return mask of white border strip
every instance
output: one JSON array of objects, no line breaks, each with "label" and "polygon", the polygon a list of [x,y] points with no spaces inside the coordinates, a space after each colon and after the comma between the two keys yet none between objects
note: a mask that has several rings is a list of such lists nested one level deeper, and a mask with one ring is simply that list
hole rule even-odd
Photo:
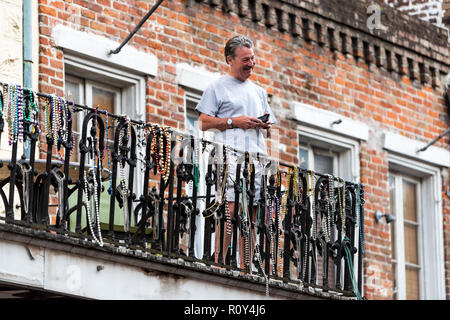
[{"label": "white border strip", "polygon": [[107,63],[129,69],[140,74],[156,76],[158,64],[157,58],[155,55],[139,51],[130,45],[124,46],[118,54],[109,54],[110,50],[117,48],[121,44],[100,36],[85,32],[75,30],[62,25],[58,25],[53,28],[52,34],[55,44],[55,46],[61,48],[65,51],[75,54],[88,56]]},{"label": "white border strip", "polygon": [[[293,118],[301,123],[305,123],[309,126],[317,127],[340,135],[344,135],[355,139],[367,141],[369,134],[369,129],[367,125],[363,123],[343,116],[333,112],[313,107],[313,106],[298,102],[293,102],[292,106]],[[341,120],[339,124],[333,124],[333,122]]]},{"label": "white border strip", "polygon": [[450,167],[450,152],[444,149],[433,146],[430,146],[427,150],[420,152],[416,152],[427,144],[425,143],[410,139],[399,134],[394,133],[386,131],[383,132],[384,137],[384,141],[383,145],[384,149],[418,160],[433,164],[438,166],[445,167]]},{"label": "white border strip", "polygon": [[177,73],[177,83],[186,87],[200,91],[204,91],[209,85],[213,81],[220,77],[222,75],[219,73],[214,73],[207,70],[203,68],[195,67],[185,63],[180,63],[176,65]]}]

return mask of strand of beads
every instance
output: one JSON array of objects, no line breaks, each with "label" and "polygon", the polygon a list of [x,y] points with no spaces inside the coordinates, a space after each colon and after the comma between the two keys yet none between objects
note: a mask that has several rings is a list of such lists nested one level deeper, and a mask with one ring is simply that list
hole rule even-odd
[{"label": "strand of beads", "polygon": [[[330,212],[328,196],[327,197],[327,201],[326,208],[327,206],[326,214],[321,214],[321,225],[324,237],[325,237],[325,241],[326,243],[330,243],[330,233],[329,222]],[[319,191],[320,193],[322,192],[320,191]]]},{"label": "strand of beads", "polygon": [[[170,165],[171,157],[170,159],[171,149],[171,134],[168,128],[164,126],[163,130],[165,137],[166,142],[165,155],[165,160],[163,166],[163,170],[161,173],[163,176],[164,181],[167,181],[169,177],[170,173]],[[160,151],[162,150],[162,146],[161,145]],[[160,160],[161,162],[161,157]]]},{"label": "strand of beads", "polygon": [[16,103],[17,113],[17,127],[18,125],[17,132],[20,143],[22,141],[24,129],[23,131],[23,117],[24,113],[23,104],[23,90],[21,86],[17,84],[17,99]]},{"label": "strand of beads", "polygon": [[[103,241],[101,233],[101,229],[99,215],[99,199],[100,195],[98,193],[98,184],[101,180],[101,161],[98,156],[98,150],[94,150],[94,161],[93,172],[94,192],[95,212],[95,216],[97,224],[98,237],[100,240],[99,245],[103,247]],[[99,171],[99,175],[98,178],[96,174],[97,170],[97,165],[99,166],[98,173]],[[97,108],[96,111],[97,113]]]},{"label": "strand of beads", "polygon": [[152,133],[153,139],[152,137],[151,154],[155,156],[155,160],[157,171],[160,171],[159,166],[158,158],[157,141],[156,143],[157,137],[155,127],[157,125],[150,125],[150,129]]},{"label": "strand of beads", "polygon": [[94,193],[93,195],[95,203],[94,211],[95,215],[95,218],[97,222],[98,229],[98,233],[99,237],[97,237],[93,229],[93,223],[91,217],[92,214],[91,209],[91,205],[89,204],[90,198],[89,194],[90,195],[89,191],[87,178],[86,174],[86,170],[84,173],[84,191],[86,195],[87,200],[84,203],[86,207],[87,211],[88,223],[90,230],[95,242],[96,242],[101,246],[103,246],[103,241],[101,233],[100,223],[99,216],[99,211],[98,196],[96,191],[97,189],[97,185],[95,177],[95,172],[93,172],[94,188]]},{"label": "strand of beads", "polygon": [[[273,200],[269,195],[266,200],[266,220],[268,231],[269,250],[272,251],[272,242],[273,238],[272,229],[272,225],[273,205]],[[273,258],[272,253],[273,252],[269,252],[270,254],[270,259],[272,259]]]},{"label": "strand of beads", "polygon": [[108,168],[108,178],[110,186],[109,186],[108,190],[108,194],[112,195],[112,183],[111,166],[110,155],[109,136],[109,129],[108,116],[108,112],[105,110],[104,109],[105,114],[106,134],[106,149]]},{"label": "strand of beads", "polygon": [[12,84],[9,91],[10,97],[9,101],[10,105],[9,110],[9,145],[13,145],[12,144],[17,142],[18,131],[17,114],[17,98],[16,87]]},{"label": "strand of beads", "polygon": [[[5,121],[5,110],[7,110],[7,89],[6,91],[7,86],[3,84],[2,83],[1,91],[2,95],[1,96],[0,102],[2,103],[0,116],[2,119],[2,125],[4,125]],[[0,131],[3,131],[3,127],[2,130]]]},{"label": "strand of beads", "polygon": [[[164,156],[164,137],[165,131],[164,133],[163,128],[160,127],[159,134],[159,167],[161,175],[164,175],[165,171],[163,158]],[[167,143],[166,146],[167,148]]]},{"label": "strand of beads", "polygon": [[[228,181],[228,175],[227,170],[224,175],[223,181],[225,182],[224,197],[225,213],[225,217],[226,231],[227,235],[232,235],[231,216],[229,206],[227,199]],[[228,150],[226,146],[225,147],[225,165],[228,169]],[[194,169],[196,171],[195,164],[194,165]],[[194,171],[194,175],[195,175],[195,171]]]},{"label": "strand of beads", "polygon": [[137,137],[137,161],[141,163],[141,171],[144,172],[146,167],[145,164],[145,152],[144,152],[146,145],[146,134],[145,129],[143,125],[139,125],[137,132],[138,132]]},{"label": "strand of beads", "polygon": [[338,188],[338,197],[340,210],[341,224],[341,231],[342,237],[344,236],[345,232],[345,183],[341,178],[340,181],[344,185],[342,186],[343,190],[343,194],[341,196],[341,187]]},{"label": "strand of beads", "polygon": [[[124,164],[123,165],[124,159],[123,161],[119,161],[118,166],[119,164],[119,173],[120,177],[119,188],[120,195],[122,199],[123,203],[124,226],[124,230],[128,233],[130,225],[129,223],[128,206],[128,197],[130,193],[126,185],[125,171]],[[121,129],[119,135],[119,142],[122,143],[124,136],[123,129]],[[129,131],[128,125],[125,129],[125,130]],[[128,137],[129,136],[129,132],[127,132]]]},{"label": "strand of beads", "polygon": [[58,120],[59,116],[58,118],[59,113],[58,106],[55,102],[55,98],[52,94],[51,99],[51,111],[52,129],[52,133],[53,143],[56,144],[57,140],[57,134],[59,126]]},{"label": "strand of beads", "polygon": [[314,190],[314,172],[310,169],[307,173],[307,188],[308,192],[307,195],[310,199],[311,212],[312,222],[312,239],[315,240],[317,236],[317,225],[315,217],[316,217],[315,207]]},{"label": "strand of beads", "polygon": [[[273,274],[276,274],[277,269],[277,265],[275,259],[275,253],[279,247],[279,241],[279,237],[277,238],[280,229],[279,225],[280,215],[280,209],[281,201],[275,194],[274,197],[274,220],[273,220],[275,224],[274,230],[274,234],[272,238],[275,237],[275,239],[278,239],[277,241],[273,241],[273,249],[272,253],[273,265],[274,269],[273,270]],[[277,222],[278,219],[278,224]]]},{"label": "strand of beads", "polygon": [[13,90],[12,86],[8,85],[7,93],[8,99],[8,104],[7,113],[6,118],[7,116],[8,130],[8,141],[9,145],[12,145],[13,137],[13,123],[12,119],[13,117],[13,113],[12,102],[14,98],[13,94]]},{"label": "strand of beads", "polygon": [[194,142],[194,156],[193,154],[194,159],[193,164],[194,162],[194,184],[196,189],[198,190],[199,173],[199,169],[200,149],[200,141],[199,139],[195,139]]},{"label": "strand of beads", "polygon": [[51,112],[51,106],[49,100],[49,98],[48,98],[46,99],[45,100],[45,120],[46,132],[46,136],[47,138],[51,138],[52,136],[52,131]]},{"label": "strand of beads", "polygon": [[[66,127],[65,125],[66,134],[65,139],[66,143],[69,143],[69,137],[68,139],[69,133],[69,122],[72,122],[74,111],[74,103],[75,102],[71,101],[69,102],[72,107],[72,109],[71,110],[69,106],[66,101],[66,105],[68,113],[68,118],[66,122],[65,120]],[[74,135],[75,134],[71,133],[71,139],[72,137],[70,152],[69,157],[71,157],[73,153],[74,149],[75,141]]]},{"label": "strand of beads", "polygon": [[3,118],[3,99],[4,101],[3,97],[3,93],[2,91],[4,90],[0,90],[0,118]]}]

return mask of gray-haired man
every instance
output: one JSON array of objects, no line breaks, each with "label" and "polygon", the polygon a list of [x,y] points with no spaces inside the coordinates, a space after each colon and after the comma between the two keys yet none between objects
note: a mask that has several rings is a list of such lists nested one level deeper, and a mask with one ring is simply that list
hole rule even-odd
[{"label": "gray-haired man", "polygon": [[[240,35],[229,39],[224,50],[225,59],[229,67],[229,73],[212,82],[205,91],[196,109],[200,113],[199,120],[199,126],[202,131],[214,129],[214,141],[224,144],[241,151],[248,151],[255,155],[258,153],[262,155],[267,155],[266,143],[261,129],[268,130],[276,120],[268,103],[266,91],[249,79],[255,66],[255,57],[253,49],[253,43],[249,38]],[[236,154],[230,160],[228,189],[226,194],[229,205],[230,213],[234,214],[234,190],[232,185],[236,171]],[[259,191],[262,167],[259,163],[255,163],[255,205],[260,196]],[[226,255],[230,241],[230,236],[226,234],[225,239],[224,255]],[[258,117],[269,114],[269,120],[265,122],[261,121]],[[254,207],[252,221],[255,221],[256,206]]]}]

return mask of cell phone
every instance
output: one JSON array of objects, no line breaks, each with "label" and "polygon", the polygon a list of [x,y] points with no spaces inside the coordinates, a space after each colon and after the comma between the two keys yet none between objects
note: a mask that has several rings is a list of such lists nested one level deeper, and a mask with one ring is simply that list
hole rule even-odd
[{"label": "cell phone", "polygon": [[257,118],[259,119],[263,122],[267,122],[269,119],[269,114],[266,114]]}]

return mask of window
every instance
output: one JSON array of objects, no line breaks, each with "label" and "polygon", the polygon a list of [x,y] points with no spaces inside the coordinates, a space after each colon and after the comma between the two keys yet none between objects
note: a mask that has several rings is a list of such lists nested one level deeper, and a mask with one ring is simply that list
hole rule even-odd
[{"label": "window", "polygon": [[392,268],[394,279],[394,298],[401,300],[445,299],[444,251],[443,226],[440,169],[422,162],[413,160],[389,153],[389,178],[390,212],[396,219],[391,225]]},{"label": "window", "polygon": [[302,127],[299,131],[299,149],[298,153],[299,161],[299,166],[304,169],[311,170],[323,174],[331,174],[349,181],[359,182],[359,142],[354,140],[342,137],[313,128]]},{"label": "window", "polygon": [[395,215],[396,219],[391,226],[392,257],[395,294],[396,299],[446,299],[445,277],[444,226],[442,192],[442,168],[450,168],[450,158],[448,150],[442,149],[432,146],[424,152],[416,152],[425,144],[385,130],[383,148],[388,151],[390,204],[391,215]]},{"label": "window", "polygon": [[390,172],[389,177],[390,210],[392,215],[396,218],[395,222],[391,223],[392,255],[392,262],[394,274],[394,298],[399,299],[408,299],[417,300],[421,298],[421,288],[423,281],[422,265],[423,265],[422,257],[419,245],[422,241],[421,236],[421,231],[422,227],[420,209],[420,180],[401,174],[394,172]]},{"label": "window", "polygon": [[[87,59],[65,53],[65,98],[79,104],[101,109],[117,115],[125,114],[135,120],[144,120],[145,100],[145,80],[142,76],[119,69]],[[79,159],[79,149],[83,119],[87,112],[83,111],[77,113],[73,123],[73,129],[75,141],[75,148],[71,159],[75,166]],[[100,222],[109,224],[110,199],[107,193],[103,192],[100,197]],[[143,189],[143,177],[140,173],[141,162],[138,162],[135,171],[133,191],[138,198],[141,194]],[[123,225],[123,218],[122,211],[116,201],[115,225]],[[113,147],[113,128],[107,133],[111,151]],[[76,204],[77,193],[68,198],[70,207]],[[71,229],[75,228],[75,215],[71,215]],[[103,181],[104,191],[109,189],[109,181]],[[106,171],[107,165],[107,157],[102,162]],[[84,213],[82,219],[82,226],[86,223]],[[89,166],[89,157],[86,157],[87,162]]]},{"label": "window", "polygon": [[[99,109],[108,111],[108,113],[121,114],[121,89],[95,81],[80,78],[69,75],[66,75],[65,84],[65,96],[67,100],[71,100],[78,104],[98,107]],[[73,119],[72,127],[75,140],[75,148],[71,160],[75,162],[79,161],[78,143],[81,137],[83,117],[87,112],[79,112]],[[108,133],[109,142],[113,143],[113,130],[111,129]]]}]

